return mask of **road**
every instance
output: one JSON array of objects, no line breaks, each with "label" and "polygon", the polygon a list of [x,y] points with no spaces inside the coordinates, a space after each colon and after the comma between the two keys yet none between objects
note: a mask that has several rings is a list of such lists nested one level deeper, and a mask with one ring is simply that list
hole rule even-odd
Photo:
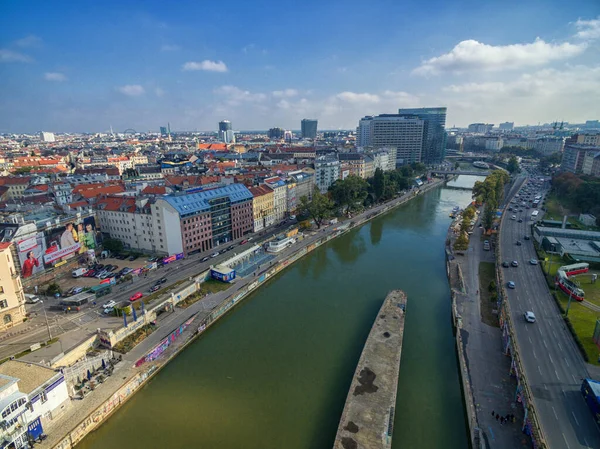
[{"label": "road", "polygon": [[[559,311],[556,306],[539,265],[531,265],[529,261],[537,257],[531,240],[524,240],[525,235],[531,236],[531,208],[521,213],[517,213],[517,218],[523,218],[522,224],[516,220],[504,219],[500,235],[500,242],[503,260],[509,262],[516,260],[520,267],[503,268],[505,281],[513,281],[516,285],[516,289],[507,289],[511,308],[511,313],[527,380],[533,393],[535,407],[539,417],[544,435],[550,448],[600,448],[600,434],[591,414],[585,403],[579,390],[582,378],[588,377],[588,372],[584,361],[569,332]],[[527,323],[524,319],[525,311],[533,311],[536,316],[536,323]],[[517,240],[522,241],[522,246],[516,246]]]}]

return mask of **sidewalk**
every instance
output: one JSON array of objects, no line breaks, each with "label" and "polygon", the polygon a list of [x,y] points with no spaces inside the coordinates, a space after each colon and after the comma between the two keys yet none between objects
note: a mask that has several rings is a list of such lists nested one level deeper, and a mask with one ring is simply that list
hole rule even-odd
[{"label": "sidewalk", "polygon": [[[479,293],[479,262],[494,262],[494,251],[482,251],[481,228],[476,227],[470,241],[469,248],[464,256],[458,256],[450,262],[450,270],[457,272],[459,265],[463,275],[464,292],[455,287],[457,308],[462,320],[461,334],[469,379],[475,406],[478,424],[487,447],[494,449],[515,448],[529,448],[528,440],[521,430],[520,426],[523,419],[522,407],[518,407],[515,402],[516,382],[510,375],[510,359],[502,353],[502,337],[500,328],[482,323]],[[495,413],[500,415],[515,414],[516,422],[502,424],[495,418]]]}]

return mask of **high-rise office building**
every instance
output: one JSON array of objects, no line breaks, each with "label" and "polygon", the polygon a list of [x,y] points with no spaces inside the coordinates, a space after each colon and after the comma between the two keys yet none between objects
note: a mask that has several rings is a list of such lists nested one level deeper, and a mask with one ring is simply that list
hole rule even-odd
[{"label": "high-rise office building", "polygon": [[40,132],[40,139],[44,142],[55,142],[55,137],[54,133],[48,132],[42,132],[44,131]]},{"label": "high-rise office building", "polygon": [[219,121],[219,138],[222,142],[227,143],[235,143],[235,136],[232,127],[231,122],[227,120]]},{"label": "high-rise office building", "polygon": [[486,134],[490,132],[494,125],[493,124],[479,123],[473,123],[468,126],[468,132],[480,134]]},{"label": "high-rise office building", "polygon": [[279,140],[284,138],[285,130],[281,128],[273,128],[269,129],[268,134],[269,138],[275,140]]},{"label": "high-rise office building", "polygon": [[360,119],[357,131],[356,146],[362,148],[367,147],[371,145],[371,125],[373,118],[372,116],[365,116],[364,118]]},{"label": "high-rise office building", "polygon": [[376,149],[383,148],[396,148],[396,166],[399,166],[422,161],[423,135],[424,133],[425,121],[412,115],[388,114],[383,114],[372,118],[371,124],[371,146]]},{"label": "high-rise office building", "polygon": [[427,164],[437,164],[442,162],[445,156],[446,144],[446,135],[445,128],[447,109],[446,107],[435,107],[431,108],[403,108],[399,109],[399,115],[407,115],[414,116],[424,121],[423,138],[421,161]]},{"label": "high-rise office building", "polygon": [[502,131],[512,131],[514,127],[514,122],[505,122],[499,124],[499,129]]},{"label": "high-rise office building", "polygon": [[167,131],[167,127],[160,127],[160,133],[161,137],[166,137],[168,135]]},{"label": "high-rise office building", "polygon": [[318,120],[314,119],[303,119],[301,122],[301,134],[302,138],[309,139],[316,139],[317,135],[317,130]]}]

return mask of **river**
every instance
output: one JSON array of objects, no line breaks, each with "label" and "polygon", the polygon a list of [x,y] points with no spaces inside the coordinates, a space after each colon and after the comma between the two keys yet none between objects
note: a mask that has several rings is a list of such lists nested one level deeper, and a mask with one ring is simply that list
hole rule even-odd
[{"label": "river", "polygon": [[439,188],[427,193],[314,251],[261,288],[179,355],[99,429],[91,434],[78,446],[82,449],[122,448],[281,449],[331,448],[354,370],[374,318],[388,290],[403,289],[409,295],[395,418],[393,448],[428,448],[463,449],[469,447],[451,323],[450,294],[445,272],[444,243],[452,209],[456,205],[463,207],[470,202],[470,192]]}]

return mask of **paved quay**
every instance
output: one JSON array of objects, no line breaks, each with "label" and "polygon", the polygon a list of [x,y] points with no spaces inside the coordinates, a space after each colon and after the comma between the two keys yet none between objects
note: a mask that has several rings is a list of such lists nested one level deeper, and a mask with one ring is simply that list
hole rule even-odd
[{"label": "paved quay", "polygon": [[374,449],[391,447],[398,380],[400,365],[407,298],[402,290],[393,290],[387,295],[371,329],[358,363],[350,388],[340,422],[334,444],[334,449]]},{"label": "paved quay", "polygon": [[[522,407],[515,402],[517,383],[510,373],[511,367],[510,358],[504,354],[502,344],[502,334],[500,328],[486,324],[482,320],[480,296],[479,266],[481,262],[495,262],[495,246],[489,251],[483,251],[483,228],[475,227],[467,250],[461,255],[453,253],[452,246],[455,237],[450,230],[448,251],[450,258],[448,264],[451,288],[455,300],[460,326],[456,329],[460,334],[458,339],[464,358],[467,371],[461,374],[467,378],[467,410],[474,410],[476,421],[474,425],[478,426],[481,447],[502,449],[507,448],[531,448],[529,438],[521,432],[523,413]],[[513,414],[516,421],[502,424],[496,415],[503,416]]]},{"label": "paved quay", "polygon": [[[114,374],[83,400],[72,400],[71,405],[62,416],[45,427],[48,438],[43,442],[36,445],[43,448],[70,447],[72,446],[56,445],[64,441],[68,434],[105,404],[115,392],[140,374],[157,371],[167,363],[170,357],[174,355],[194,337],[193,333],[200,322],[210,314],[213,309],[257,279],[260,275],[279,263],[286,260],[293,254],[333,234],[342,235],[345,231],[338,231],[343,222],[336,226],[330,226],[311,233],[291,247],[281,252],[266,265],[257,267],[257,275],[240,278],[228,289],[208,296],[184,309],[176,307],[170,312],[161,314],[158,329],[129,352],[123,356],[123,361],[116,365]],[[196,317],[193,323],[167,352],[151,363],[135,368],[134,363],[146,354],[182,323],[193,317]],[[359,226],[371,219],[415,197],[415,191],[409,191],[403,196],[369,209],[344,222],[354,222],[354,226]],[[443,185],[444,180],[435,180],[419,188],[420,194]]]}]

